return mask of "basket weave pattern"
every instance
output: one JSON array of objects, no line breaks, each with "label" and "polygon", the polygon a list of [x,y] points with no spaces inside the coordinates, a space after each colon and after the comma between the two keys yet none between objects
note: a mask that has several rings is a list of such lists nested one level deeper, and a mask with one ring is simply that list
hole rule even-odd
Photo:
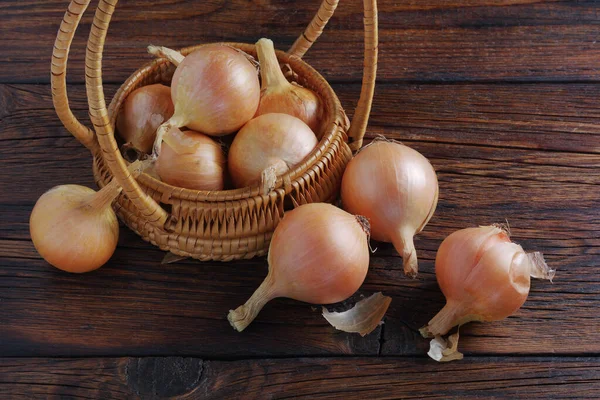
[{"label": "basket weave pattern", "polygon": [[[302,163],[277,179],[274,190],[263,195],[259,186],[223,191],[201,191],[179,188],[164,183],[147,174],[141,174],[136,180],[131,176],[114,137],[115,120],[122,103],[131,92],[140,87],[156,83],[170,84],[175,67],[163,59],[154,60],[131,75],[116,93],[108,108],[104,99],[101,76],[102,52],[107,31],[117,0],[100,0],[90,35],[86,57],[86,82],[90,114],[95,132],[81,124],[73,115],[69,107],[66,89],[66,68],[69,49],[77,26],[90,0],[73,0],[64,18],[55,43],[52,65],[52,90],[55,109],[65,127],[91,151],[94,157],[93,169],[97,184],[102,187],[115,178],[124,189],[113,206],[121,220],[143,238],[164,250],[202,260],[217,260],[226,261],[263,255],[267,252],[273,231],[282,217],[285,209],[310,202],[331,202],[336,199],[344,169],[352,155],[352,151],[360,147],[365,131],[374,91],[377,49],[377,24],[375,0],[365,0],[365,61],[361,96],[351,125],[337,97],[325,79],[300,58],[319,36],[337,6],[337,1],[325,0],[310,24],[288,52],[276,52],[280,63],[289,65],[297,82],[318,94],[323,104],[324,128],[318,145]],[[254,45],[239,43],[226,43],[252,55],[256,55]],[[193,46],[180,51],[185,55],[202,46]]]}]

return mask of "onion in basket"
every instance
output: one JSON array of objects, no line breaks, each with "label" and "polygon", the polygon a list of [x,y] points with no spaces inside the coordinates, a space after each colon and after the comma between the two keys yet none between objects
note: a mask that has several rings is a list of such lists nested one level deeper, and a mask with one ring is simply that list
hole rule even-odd
[{"label": "onion in basket", "polygon": [[173,115],[174,107],[171,98],[171,92],[169,87],[159,84],[144,86],[132,92],[125,101],[118,115],[116,123],[117,128],[120,135],[126,142],[123,148],[126,152],[132,150],[138,154],[143,153],[149,154],[152,150],[156,135],[156,131],[159,126]]},{"label": "onion in basket", "polygon": [[251,120],[238,132],[229,150],[228,159],[229,171],[235,186],[239,188],[253,185],[263,180],[263,184],[267,181],[292,169],[306,157],[317,146],[317,138],[311,129],[298,118],[286,114],[276,113],[262,115]]},{"label": "onion in basket", "polygon": [[185,57],[177,67],[171,83],[171,91],[175,109],[174,115],[158,129],[157,136],[154,146],[154,158],[160,154],[160,146],[163,136],[173,128],[185,127],[212,136],[219,136],[235,132],[253,117],[257,109],[260,97],[260,88],[257,69],[240,50],[221,44],[209,44],[202,47]]},{"label": "onion in basket", "polygon": [[293,83],[289,83],[281,71],[272,40],[262,38],[256,44],[257,53],[260,66],[261,81],[261,97],[256,116],[271,113],[284,113],[297,117],[307,124],[314,132],[319,132],[319,127],[322,111],[320,101],[318,96],[310,90]]},{"label": "onion in basket", "polygon": [[156,162],[156,172],[163,181],[175,186],[198,190],[223,190],[224,182],[226,158],[220,145],[209,137],[200,133],[192,131],[183,132],[175,128],[164,136],[161,153]]}]

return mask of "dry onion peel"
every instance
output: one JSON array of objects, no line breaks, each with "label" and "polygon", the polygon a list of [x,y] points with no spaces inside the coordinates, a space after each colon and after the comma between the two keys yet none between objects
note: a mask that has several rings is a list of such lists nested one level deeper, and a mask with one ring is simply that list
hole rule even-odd
[{"label": "dry onion peel", "polygon": [[418,262],[413,240],[414,235],[420,232],[431,218],[437,205],[439,189],[435,171],[427,159],[415,150],[395,142],[378,139],[366,146],[349,162],[342,179],[341,196],[344,209],[353,214],[362,215],[369,219],[371,226],[371,235],[376,240],[392,243],[403,259],[405,275],[415,277],[418,271]]},{"label": "dry onion peel", "polygon": [[267,302],[278,297],[285,297],[313,304],[331,304],[347,299],[360,287],[365,278],[369,266],[368,231],[368,222],[363,218],[352,215],[330,204],[322,203],[310,203],[287,212],[275,230],[270,244],[268,257],[269,271],[264,281],[245,304],[229,312],[228,319],[233,328],[241,332],[253,321]]},{"label": "dry onion peel", "polygon": [[149,54],[153,55],[157,57],[164,58],[176,66],[177,66],[184,60],[185,56],[179,52],[172,49],[166,47],[160,46],[149,45],[147,48]]},{"label": "dry onion peel", "polygon": [[392,299],[379,292],[361,300],[355,304],[353,308],[343,312],[330,312],[323,306],[323,317],[335,328],[342,331],[352,333],[358,333],[363,337],[371,332],[382,323],[382,319],[387,311]]},{"label": "dry onion peel", "polygon": [[458,330],[455,334],[449,335],[447,339],[437,335],[430,343],[430,348],[427,355],[436,361],[441,362],[448,362],[463,359],[464,355],[460,352],[458,350],[459,333]]},{"label": "dry onion peel", "polygon": [[163,258],[161,262],[161,264],[170,264],[178,262],[186,259],[190,257],[186,256],[183,256],[170,252],[168,252]]},{"label": "dry onion peel", "polygon": [[261,178],[260,182],[261,190],[262,194],[266,195],[275,188],[276,184],[277,176],[277,168],[272,165],[265,169],[261,174]]}]

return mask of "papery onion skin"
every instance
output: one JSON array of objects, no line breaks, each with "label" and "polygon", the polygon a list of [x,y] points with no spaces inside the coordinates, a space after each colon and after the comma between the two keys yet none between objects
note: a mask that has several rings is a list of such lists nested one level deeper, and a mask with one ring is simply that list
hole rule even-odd
[{"label": "papery onion skin", "polygon": [[284,174],[302,161],[316,146],[318,142],[314,133],[304,122],[290,115],[278,113],[262,115],[248,122],[237,134],[229,150],[228,159],[229,171],[235,187],[239,188],[253,185],[260,182],[262,172],[270,167],[274,167],[276,175]]},{"label": "papery onion skin", "polygon": [[162,181],[171,185],[196,190],[222,190],[224,187],[226,159],[221,146],[208,136],[192,131],[182,132],[178,129],[172,129],[164,138],[160,155],[156,161],[156,171]]},{"label": "papery onion skin", "polygon": [[273,44],[271,40],[263,38],[258,41],[256,46],[260,65],[260,71],[262,80],[261,85],[261,96],[256,115],[257,116],[269,113],[284,113],[297,117],[308,125],[315,133],[319,133],[322,113],[322,106],[319,97],[311,90],[292,83],[288,82],[280,68]]},{"label": "papery onion skin", "polygon": [[398,143],[378,140],[362,149],[349,163],[342,178],[341,195],[344,209],[353,214],[362,215],[369,219],[373,239],[385,242],[391,242],[403,259],[405,273],[410,276],[416,276],[418,269],[416,253],[413,242],[413,236],[421,231],[434,213],[438,198],[438,183],[435,171],[427,159],[415,150]]},{"label": "papery onion skin", "polygon": [[173,76],[171,88],[172,98],[175,105],[174,126],[179,127],[186,126],[190,129],[212,136],[219,136],[235,132],[253,117],[256,112],[260,97],[260,86],[256,67],[238,50],[222,44],[209,44],[202,47],[188,55],[177,68]]},{"label": "papery onion skin", "polygon": [[228,318],[233,327],[239,331],[245,329],[267,302],[276,297],[286,297],[314,304],[328,304],[344,300],[356,292],[365,279],[369,264],[368,229],[360,219],[329,204],[321,203],[314,203],[304,205],[286,213],[273,234],[268,254],[269,272],[263,283],[246,303],[235,310],[230,311]]},{"label": "papery onion skin", "polygon": [[52,188],[42,195],[36,203],[30,217],[30,234],[34,245],[39,254],[49,263],[57,268],[68,272],[79,273],[88,272],[96,269],[106,263],[115,251],[119,235],[119,227],[117,217],[109,204],[120,189],[107,188],[100,194],[89,188],[77,185],[63,185]]},{"label": "papery onion skin", "polygon": [[150,153],[155,140],[157,128],[164,122],[173,116],[174,106],[171,100],[171,91],[169,87],[159,84],[154,84],[139,88],[132,92],[125,100],[117,118],[116,125],[118,131],[121,137],[125,140],[126,144],[144,153]]},{"label": "papery onion skin", "polygon": [[445,306],[420,332],[427,337],[446,334],[452,327],[472,321],[495,321],[504,319],[518,310],[526,300],[530,287],[530,275],[533,268],[532,260],[520,245],[511,242],[507,233],[498,226],[486,226],[475,228],[468,228],[454,232],[443,241],[436,256],[436,277],[447,302]]}]

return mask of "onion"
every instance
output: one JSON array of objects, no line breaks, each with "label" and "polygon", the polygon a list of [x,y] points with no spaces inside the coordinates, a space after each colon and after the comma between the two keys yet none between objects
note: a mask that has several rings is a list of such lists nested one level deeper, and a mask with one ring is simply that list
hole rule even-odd
[{"label": "onion", "polygon": [[138,153],[150,153],[156,136],[156,131],[159,126],[173,115],[174,107],[171,100],[170,89],[166,86],[159,84],[156,84],[142,87],[132,92],[125,101],[118,115],[116,125],[120,135],[125,141],[124,150],[132,150]]},{"label": "onion", "polygon": [[350,161],[343,176],[341,190],[341,196],[344,209],[351,213],[363,215],[370,220],[372,238],[380,241],[391,242],[403,258],[405,274],[415,276],[418,271],[418,263],[413,241],[414,235],[422,230],[434,213],[438,198],[438,184],[436,174],[428,160],[415,150],[398,143],[378,140],[362,149],[356,157]]},{"label": "onion", "polygon": [[261,174],[271,166],[276,176],[280,175],[295,167],[317,146],[317,138],[309,127],[299,119],[286,114],[273,113],[260,116],[247,123],[237,134],[230,148],[228,157],[229,171],[235,186],[239,188],[253,185],[261,181]]},{"label": "onion", "polygon": [[261,86],[261,97],[256,116],[271,113],[282,113],[291,115],[300,119],[304,122],[315,132],[319,132],[319,126],[322,112],[320,101],[318,96],[310,90],[302,87],[297,84],[288,82],[281,70],[279,64],[272,41],[264,38],[258,41],[256,45],[257,53],[260,66],[260,72],[262,81]]},{"label": "onion", "polygon": [[229,312],[228,319],[235,330],[242,331],[253,321],[267,302],[278,297],[284,297],[315,304],[325,304],[339,302],[351,296],[362,285],[369,266],[368,223],[364,218],[351,215],[329,204],[321,203],[313,203],[300,206],[286,214],[275,230],[270,245],[268,257],[269,271],[265,280],[245,304]]},{"label": "onion", "polygon": [[526,253],[520,245],[511,242],[508,233],[498,226],[485,226],[476,228],[468,228],[454,232],[443,241],[436,256],[435,269],[437,281],[447,301],[445,307],[420,331],[424,336],[429,337],[446,334],[452,327],[472,321],[494,321],[503,319],[511,315],[520,308],[526,299],[530,288],[530,276],[551,279],[556,272],[548,267],[540,253]]},{"label": "onion", "polygon": [[174,115],[158,129],[157,136],[154,146],[154,157],[159,156],[162,137],[174,127],[178,128],[184,126],[211,136],[219,136],[235,132],[254,116],[260,99],[260,87],[256,68],[241,51],[222,44],[210,44],[201,47],[184,58],[175,71],[171,85],[171,92],[175,110]]},{"label": "onion", "polygon": [[198,132],[188,131],[183,132],[175,128],[165,135],[160,155],[156,161],[156,172],[162,181],[175,186],[198,190],[222,190],[224,186],[225,165],[226,160],[221,146],[209,137]]},{"label": "onion", "polygon": [[111,206],[112,202],[120,192],[120,187],[113,181],[98,192],[86,187],[77,185],[63,185],[54,187],[42,195],[36,203],[30,217],[30,234],[34,245],[39,254],[49,263],[57,268],[68,272],[81,273],[91,271],[105,264],[115,251],[119,234],[119,227],[117,218]]}]

